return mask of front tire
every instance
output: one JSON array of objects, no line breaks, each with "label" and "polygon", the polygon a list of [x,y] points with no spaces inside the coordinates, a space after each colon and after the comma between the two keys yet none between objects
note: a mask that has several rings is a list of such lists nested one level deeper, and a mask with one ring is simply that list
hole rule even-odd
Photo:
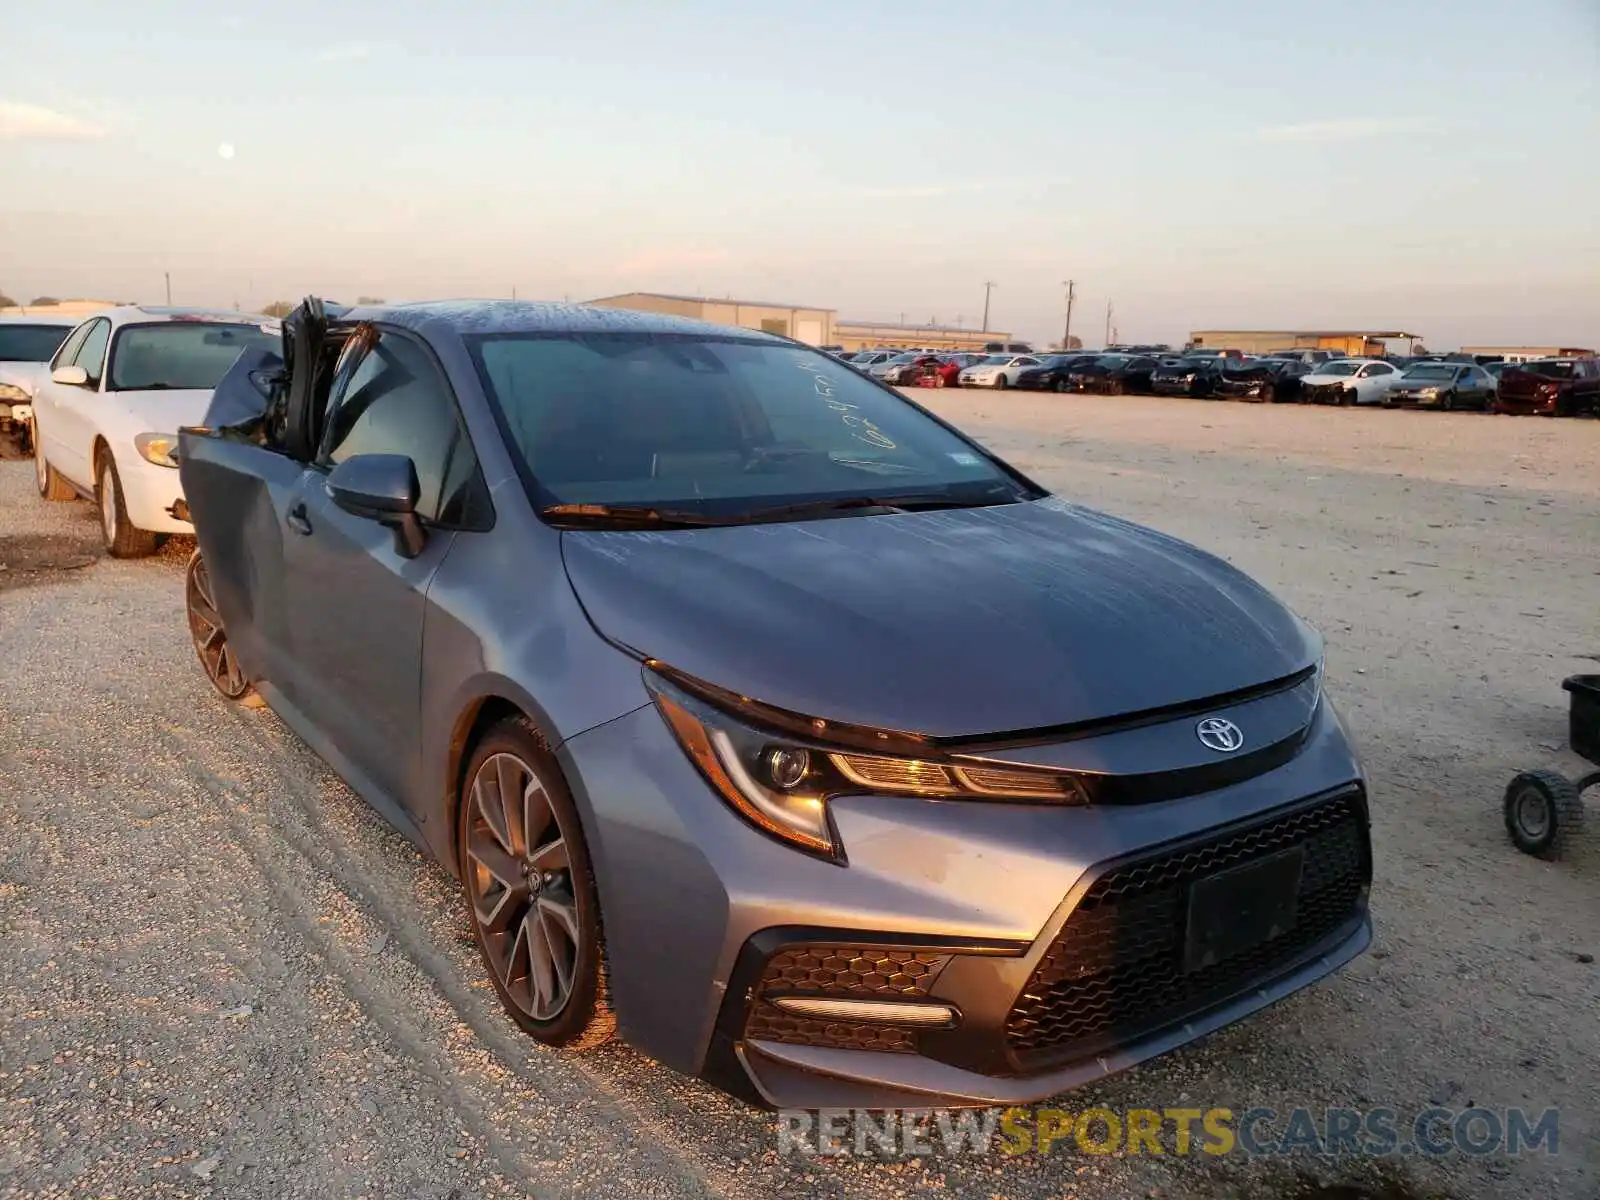
[{"label": "front tire", "polygon": [[137,528],[128,519],[125,502],[114,460],[110,452],[103,452],[98,463],[96,498],[100,511],[103,540],[107,552],[114,558],[136,558],[149,556],[156,551],[159,536],[155,533]]},{"label": "front tire", "polygon": [[263,702],[239,666],[234,655],[214,599],[214,589],[200,551],[196,549],[191,555],[186,568],[185,593],[188,620],[195,651],[209,680],[223,696],[247,707],[261,707]]},{"label": "front tire", "polygon": [[994,390],[1005,390],[1008,385],[1007,377],[1003,374],[998,374],[995,378],[993,385]]},{"label": "front tire", "polygon": [[75,495],[74,489],[46,460],[41,441],[35,434],[33,438],[33,454],[36,478],[36,485],[40,496],[47,501],[63,501],[72,499]]},{"label": "front tire", "polygon": [[471,927],[491,981],[505,1009],[518,1026],[542,1043],[582,1050],[602,1045],[614,1036],[616,1021],[609,1000],[598,894],[581,823],[558,766],[532,723],[520,716],[496,724],[478,744],[464,774],[456,824],[460,868]]}]

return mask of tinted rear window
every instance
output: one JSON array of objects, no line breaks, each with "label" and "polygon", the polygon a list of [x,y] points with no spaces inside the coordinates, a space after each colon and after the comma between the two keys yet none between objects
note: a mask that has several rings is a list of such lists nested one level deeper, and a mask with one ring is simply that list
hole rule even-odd
[{"label": "tinted rear window", "polygon": [[7,324],[0,324],[0,361],[11,362],[47,362],[72,331],[72,326]]}]

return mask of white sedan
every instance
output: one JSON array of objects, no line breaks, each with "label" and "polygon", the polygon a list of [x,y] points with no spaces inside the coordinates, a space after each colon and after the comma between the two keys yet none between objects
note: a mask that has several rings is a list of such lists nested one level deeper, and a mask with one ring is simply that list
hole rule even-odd
[{"label": "white sedan", "polygon": [[48,362],[81,318],[42,314],[0,315],[0,434],[15,431],[21,434],[21,448],[26,453],[31,445],[31,415],[32,399],[40,377],[46,372]]},{"label": "white sedan", "polygon": [[1351,404],[1381,404],[1399,377],[1399,370],[1391,363],[1375,359],[1343,359],[1321,364],[1301,379],[1302,399],[1308,403]]},{"label": "white sedan", "polygon": [[216,385],[246,348],[279,346],[277,326],[268,319],[231,312],[127,306],[95,314],[73,331],[51,360],[49,374],[39,381],[33,402],[34,456],[39,494],[49,500],[66,500],[81,495],[98,503],[105,546],[115,558],[152,554],[164,534],[192,532],[174,458],[179,426],[201,423]]},{"label": "white sedan", "polygon": [[1039,366],[1041,360],[1033,356],[997,354],[992,355],[961,371],[957,382],[962,386],[984,386],[1002,389],[1015,385],[1021,372],[1031,367]]}]

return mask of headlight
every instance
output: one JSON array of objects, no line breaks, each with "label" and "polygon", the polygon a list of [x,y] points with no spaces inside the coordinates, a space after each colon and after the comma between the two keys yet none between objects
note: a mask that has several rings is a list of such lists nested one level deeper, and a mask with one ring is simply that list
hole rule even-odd
[{"label": "headlight", "polygon": [[21,388],[11,384],[0,383],[0,403],[17,404],[26,404],[31,402],[29,394]]},{"label": "headlight", "polygon": [[176,468],[178,464],[174,455],[179,441],[176,434],[146,432],[136,436],[134,440],[135,447],[144,459],[156,465],[172,468]]},{"label": "headlight", "polygon": [[[763,832],[815,854],[838,860],[844,857],[829,819],[828,801],[852,793],[1080,805],[1087,803],[1087,793],[1075,778],[1052,772],[1005,768],[944,755],[930,743],[922,746],[919,757],[868,752],[856,745],[873,741],[916,742],[905,735],[882,734],[800,717],[745,701],[750,714],[736,716],[648,668],[644,677],[662,717],[700,773],[729,806]],[[741,704],[740,698],[718,695],[719,702]]]},{"label": "headlight", "polygon": [[1434,398],[1438,396],[1440,389],[1436,387],[1425,387],[1420,390],[1419,395],[1424,398]]}]

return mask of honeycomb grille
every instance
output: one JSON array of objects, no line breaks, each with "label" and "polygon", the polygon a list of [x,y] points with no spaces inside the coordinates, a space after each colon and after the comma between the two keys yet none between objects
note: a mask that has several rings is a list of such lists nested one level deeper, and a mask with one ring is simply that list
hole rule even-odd
[{"label": "honeycomb grille", "polygon": [[780,951],[769,960],[759,986],[761,996],[795,994],[886,999],[915,998],[927,996],[934,980],[949,960],[949,956],[904,949],[839,946],[806,946]]},{"label": "honeycomb grille", "polygon": [[744,1030],[748,1038],[835,1048],[917,1053],[916,1032],[901,1027],[830,1021],[785,1012],[766,1002],[777,996],[793,995],[892,1000],[925,998],[951,956],[898,948],[827,945],[806,945],[782,950],[767,960]]},{"label": "honeycomb grille", "polygon": [[[1023,1069],[1091,1055],[1150,1033],[1256,986],[1359,915],[1362,893],[1372,874],[1358,797],[1347,795],[1228,835],[1113,869],[1094,882],[1068,920],[1007,1016],[1007,1043]],[[1188,890],[1194,880],[1297,846],[1305,850],[1295,923],[1285,934],[1194,972],[1184,971]]]}]

